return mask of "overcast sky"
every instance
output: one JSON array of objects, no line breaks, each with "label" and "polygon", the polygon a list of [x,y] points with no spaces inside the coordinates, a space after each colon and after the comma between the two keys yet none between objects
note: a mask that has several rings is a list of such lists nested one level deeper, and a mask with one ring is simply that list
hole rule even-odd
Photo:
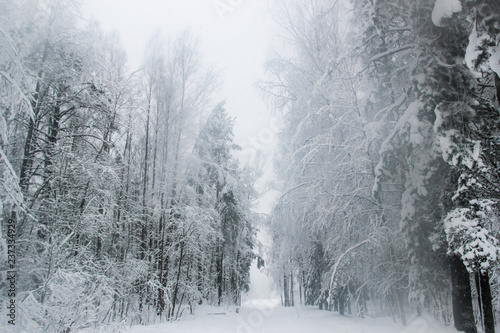
[{"label": "overcast sky", "polygon": [[237,117],[235,132],[236,139],[240,144],[245,142],[248,136],[257,135],[261,128],[269,126],[270,114],[255,85],[258,80],[264,77],[264,62],[273,53],[277,39],[272,37],[275,24],[268,13],[267,7],[272,1],[266,0],[97,0],[84,0],[84,15],[88,18],[92,17],[99,21],[104,32],[118,31],[127,53],[131,69],[138,68],[141,64],[145,45],[153,34],[160,29],[166,36],[174,36],[188,27],[199,38],[201,53],[206,64],[214,66],[223,71],[223,85],[215,97],[219,100],[227,99],[227,108],[230,114]]},{"label": "overcast sky", "polygon": [[[276,37],[277,28],[268,10],[276,0],[83,0],[83,10],[85,17],[97,19],[105,32],[118,31],[129,59],[129,67],[133,70],[141,66],[144,48],[151,36],[158,30],[173,38],[188,27],[200,42],[200,49],[204,62],[208,65],[212,65],[223,72],[221,89],[217,93],[214,102],[227,99],[226,109],[236,120],[234,131],[235,141],[243,147],[244,156],[251,157],[256,148],[270,147],[269,140],[276,131],[276,127],[272,120],[271,113],[256,86],[257,81],[265,77],[264,62],[276,51],[280,48],[280,39]],[[260,211],[268,211],[269,201],[265,198]],[[266,182],[272,175],[267,175],[262,181]]]}]

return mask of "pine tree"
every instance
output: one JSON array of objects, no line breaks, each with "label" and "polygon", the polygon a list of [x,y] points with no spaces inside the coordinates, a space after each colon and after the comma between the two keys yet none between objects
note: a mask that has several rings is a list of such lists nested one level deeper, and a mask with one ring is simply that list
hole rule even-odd
[{"label": "pine tree", "polygon": [[244,178],[242,172],[232,156],[232,150],[240,148],[232,142],[234,119],[229,117],[223,103],[219,103],[214,109],[208,119],[201,133],[195,148],[199,155],[202,169],[198,191],[209,197],[208,201],[202,200],[214,208],[218,216],[214,226],[218,236],[214,245],[214,254],[213,261],[215,283],[214,288],[217,292],[217,304],[221,305],[226,298],[228,302],[239,304],[242,291],[248,291],[250,265],[254,258],[253,249],[255,231],[251,221],[253,217],[250,211],[249,201],[252,195],[251,188]]}]

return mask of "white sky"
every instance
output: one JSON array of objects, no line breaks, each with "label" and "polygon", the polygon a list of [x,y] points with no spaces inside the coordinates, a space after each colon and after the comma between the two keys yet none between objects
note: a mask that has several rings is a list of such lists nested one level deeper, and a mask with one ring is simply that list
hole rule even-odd
[{"label": "white sky", "polygon": [[[223,71],[223,85],[215,97],[218,100],[227,99],[226,107],[229,113],[237,118],[234,132],[237,142],[241,144],[250,135],[257,135],[260,129],[267,126],[270,120],[270,114],[255,85],[258,80],[264,78],[264,62],[271,54],[272,47],[275,43],[271,42],[273,22],[266,7],[273,1],[264,0],[89,0],[84,0],[84,16],[93,17],[98,21],[105,32],[118,31],[127,54],[130,68],[135,69],[141,65],[145,45],[156,30],[162,31],[165,35],[174,37],[188,27],[200,41],[200,50],[205,63]],[[224,5],[223,10],[216,10],[216,5]]]},{"label": "white sky", "polygon": [[[265,77],[264,62],[271,57],[280,42],[276,35],[276,25],[272,19],[268,9],[276,0],[83,0],[84,17],[97,19],[104,32],[118,31],[128,57],[129,67],[133,70],[141,66],[145,46],[154,32],[161,31],[164,35],[174,37],[188,27],[194,36],[198,37],[200,42],[200,52],[205,63],[223,71],[221,90],[214,97],[214,102],[227,99],[226,109],[236,120],[234,131],[236,143],[240,144],[247,154],[255,148],[269,147],[268,141],[270,129],[275,133],[275,128],[271,122],[271,113],[256,86],[257,81]],[[269,211],[270,198],[260,203],[259,211]],[[266,142],[260,142],[258,137],[267,134]]]}]

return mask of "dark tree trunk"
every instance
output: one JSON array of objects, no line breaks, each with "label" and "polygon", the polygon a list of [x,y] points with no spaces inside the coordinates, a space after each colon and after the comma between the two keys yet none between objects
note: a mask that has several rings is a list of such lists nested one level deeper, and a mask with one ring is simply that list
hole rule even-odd
[{"label": "dark tree trunk", "polygon": [[349,297],[347,299],[346,305],[347,303],[348,314],[351,315],[352,315],[352,311],[351,304]]},{"label": "dark tree trunk", "polygon": [[476,290],[477,292],[477,301],[478,303],[479,317],[482,324],[484,321],[482,306],[481,294],[480,279],[480,273],[478,272],[476,272],[474,276]]},{"label": "dark tree trunk", "polygon": [[[42,82],[44,74],[43,69],[38,72],[38,78],[31,103],[34,118],[30,118],[29,122],[27,135],[25,140],[24,149],[24,153],[20,171],[19,183],[24,195],[28,190],[29,182],[31,175],[29,175],[33,162],[33,148],[36,144],[36,140],[34,136],[34,132],[37,128],[38,118],[44,94],[42,87]],[[46,42],[44,48],[43,54],[40,67],[43,68],[50,51],[50,47],[48,42]]]},{"label": "dark tree trunk", "polygon": [[218,300],[218,305],[220,306],[222,302],[223,294],[223,273],[224,275],[223,268],[223,261],[224,263],[223,255],[223,251],[222,246],[218,245],[217,269],[217,280]]},{"label": "dark tree trunk", "polygon": [[499,78],[498,74],[494,73],[494,79],[496,91],[496,95],[498,103],[500,104],[500,76]]},{"label": "dark tree trunk", "polygon": [[142,198],[142,219],[140,235],[140,252],[139,259],[146,259],[147,245],[147,232],[148,234],[147,226],[148,222],[147,201],[148,176],[149,148],[149,130],[150,122],[151,100],[151,87],[150,87],[148,99],[148,105],[147,109],[145,141],[144,156],[144,161]]},{"label": "dark tree trunk", "polygon": [[30,118],[28,130],[25,141],[24,148],[24,155],[21,166],[19,179],[20,179],[19,185],[23,193],[27,193],[28,189],[29,178],[28,173],[32,165],[33,159],[32,157],[33,135],[35,124],[35,122]]},{"label": "dark tree trunk", "polygon": [[321,302],[322,292],[321,280],[324,273],[324,252],[322,244],[320,241],[314,242],[314,253],[311,259],[313,262],[312,269],[308,275],[306,280],[304,272],[304,293],[305,301],[306,305],[313,305]]},{"label": "dark tree trunk", "polygon": [[407,326],[407,321],[404,307],[403,292],[402,290],[398,290],[397,293],[397,299],[400,313],[401,317],[402,324],[403,326]]},{"label": "dark tree trunk", "polygon": [[301,277],[299,274],[299,284],[298,282],[299,288],[299,299],[300,305],[303,305],[303,272],[301,269],[302,275]]},{"label": "dark tree trunk", "polygon": [[477,331],[474,320],[469,274],[460,257],[456,255],[450,257],[451,278],[452,288],[452,298],[453,312],[455,327],[458,331],[469,333],[477,333]]},{"label": "dark tree trunk", "polygon": [[180,278],[182,272],[182,268],[184,257],[184,244],[185,243],[181,242],[180,247],[179,262],[178,260],[177,274],[175,286],[172,299],[173,299],[172,304],[170,319],[174,318],[178,295],[179,290]]},{"label": "dark tree trunk", "polygon": [[44,151],[45,155],[45,182],[46,186],[45,193],[45,197],[48,197],[50,195],[51,187],[51,179],[54,173],[53,166],[53,157],[55,154],[54,150],[56,146],[58,138],[58,134],[60,129],[61,113],[60,101],[62,97],[62,93],[57,93],[57,101],[52,114],[49,120],[49,126],[47,136],[47,146]]},{"label": "dark tree trunk", "polygon": [[479,274],[480,294],[481,306],[483,315],[484,327],[484,333],[495,333],[495,323],[493,313],[492,299],[489,278],[489,276],[487,272],[483,274]]},{"label": "dark tree trunk", "polygon": [[163,286],[165,289],[167,285],[166,280],[166,271],[164,263],[166,261],[164,252],[165,244],[165,221],[166,217],[164,211],[164,195],[162,192],[161,199],[161,211],[163,212],[160,216],[158,227],[158,233],[160,236],[160,241],[159,245],[157,263],[157,267],[159,278],[159,282],[162,287],[158,288],[158,296],[157,303],[158,301],[157,309],[157,313],[161,316],[165,309],[164,292]]},{"label": "dark tree trunk", "polygon": [[282,304],[286,307],[290,306],[289,294],[288,279],[286,272],[283,276],[283,286],[284,300],[284,304]]},{"label": "dark tree trunk", "polygon": [[341,287],[339,290],[338,304],[339,312],[340,315],[345,315],[345,309],[346,301],[345,303],[346,291],[347,287]]},{"label": "dark tree trunk", "polygon": [[366,290],[365,290],[362,291],[361,302],[361,316],[363,319],[368,312],[367,299],[368,299],[367,292]]},{"label": "dark tree trunk", "polygon": [[333,309],[334,311],[338,312],[340,311],[339,306],[339,301],[337,297],[336,297],[333,302]]}]

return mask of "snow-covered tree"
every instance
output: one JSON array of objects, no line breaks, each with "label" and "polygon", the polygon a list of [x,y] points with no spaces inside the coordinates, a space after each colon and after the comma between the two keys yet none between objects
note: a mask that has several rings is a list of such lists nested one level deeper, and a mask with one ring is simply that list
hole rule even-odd
[{"label": "snow-covered tree", "polygon": [[[144,69],[130,74],[126,67],[126,55],[116,34],[104,35],[94,23],[86,24],[80,20],[77,5],[72,1],[28,1],[0,2],[0,162],[2,177],[0,201],[3,216],[17,218],[17,245],[19,326],[29,331],[71,331],[85,328],[97,331],[108,324],[114,328],[126,323],[149,323],[159,318],[168,320],[178,318],[187,304],[193,308],[201,300],[215,300],[215,249],[224,242],[223,301],[239,302],[240,292],[248,289],[248,271],[253,258],[254,218],[249,206],[254,193],[246,171],[240,170],[229,150],[221,163],[225,180],[219,193],[207,188],[204,196],[199,185],[213,184],[213,159],[201,155],[195,141],[202,142],[204,151],[214,153],[225,139],[232,149],[232,120],[223,112],[210,120],[212,128],[218,127],[227,135],[218,143],[216,130],[209,137],[200,130],[206,119],[210,96],[217,82],[214,74],[202,65],[195,39],[187,32],[170,41],[156,38],[148,46]],[[6,226],[3,220],[0,241],[1,258],[6,252],[4,232]]]},{"label": "snow-covered tree", "polygon": [[[295,48],[297,57],[272,60],[269,67],[276,80],[264,84],[264,88],[283,111],[285,126],[280,138],[282,144],[277,165],[283,178],[283,193],[274,211],[272,222],[275,234],[277,278],[283,282],[294,271],[311,264],[310,277],[315,276],[324,258],[331,275],[330,299],[346,297],[349,284],[359,278],[359,268],[348,259],[360,252],[367,259],[365,275],[403,318],[406,308],[420,313],[426,307],[447,324],[450,320],[452,304],[456,328],[475,332],[469,276],[463,261],[471,271],[481,272],[481,265],[492,267],[497,257],[496,222],[496,100],[496,87],[493,83],[498,27],[494,13],[497,3],[489,6],[483,1],[423,1],[350,1],[348,5],[352,16],[345,34],[353,47],[343,45],[334,23],[341,7],[325,2],[297,2],[283,10],[282,24]],[[488,279],[483,278],[482,289],[485,327],[492,327],[487,323]],[[465,65],[482,72],[481,79]],[[373,197],[366,188],[373,186]],[[366,256],[374,249],[378,255]],[[447,282],[451,270],[452,284]]]},{"label": "snow-covered tree", "polygon": [[255,233],[252,222],[255,218],[250,210],[250,202],[254,194],[251,186],[232,155],[232,151],[239,148],[233,141],[233,133],[234,119],[228,116],[223,103],[219,103],[213,110],[200,134],[195,148],[198,154],[201,169],[199,170],[196,187],[202,203],[217,212],[217,218],[214,222],[213,228],[217,234],[213,248],[213,257],[212,261],[215,285],[217,304],[221,305],[224,300],[240,305],[242,291],[248,291],[250,265],[254,258],[253,250]]}]

